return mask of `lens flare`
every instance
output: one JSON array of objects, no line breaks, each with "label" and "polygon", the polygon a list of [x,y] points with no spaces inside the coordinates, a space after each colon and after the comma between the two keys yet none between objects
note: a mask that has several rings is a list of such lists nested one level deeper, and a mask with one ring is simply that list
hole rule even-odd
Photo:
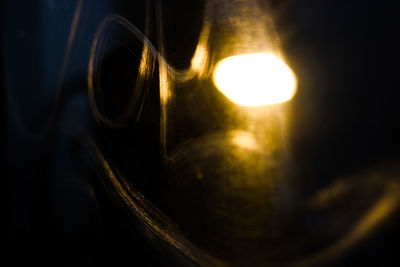
[{"label": "lens flare", "polygon": [[214,83],[221,93],[233,102],[242,106],[259,106],[285,102],[291,99],[296,92],[297,82],[294,72],[290,68],[283,60],[274,54],[262,53],[257,53],[253,54],[247,54],[229,57],[221,60],[216,66],[213,75]]}]

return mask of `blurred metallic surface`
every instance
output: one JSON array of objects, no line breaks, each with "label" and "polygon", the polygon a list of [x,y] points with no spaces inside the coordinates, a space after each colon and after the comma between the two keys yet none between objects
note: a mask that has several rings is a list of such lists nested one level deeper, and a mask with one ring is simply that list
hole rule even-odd
[{"label": "blurred metallic surface", "polygon": [[[5,99],[5,149],[6,247],[11,250],[6,256],[13,266],[231,266],[341,266],[354,265],[397,266],[400,185],[399,142],[397,124],[399,109],[394,69],[385,64],[393,57],[395,9],[388,4],[373,4],[369,1],[258,1],[254,0],[162,1],[59,1],[19,2],[8,0],[2,2],[2,82]],[[269,106],[247,107],[235,104],[217,89],[211,77],[217,63],[226,57],[270,51],[283,58],[297,76],[297,93],[290,101]]]}]

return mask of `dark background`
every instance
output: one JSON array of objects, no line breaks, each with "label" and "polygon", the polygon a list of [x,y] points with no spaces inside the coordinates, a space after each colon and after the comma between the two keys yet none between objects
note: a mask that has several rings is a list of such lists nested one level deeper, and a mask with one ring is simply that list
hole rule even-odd
[{"label": "dark background", "polygon": [[[82,136],[101,136],[105,146],[110,143],[120,155],[115,161],[123,161],[124,148],[139,146],[125,134],[101,129],[93,118],[87,94],[87,72],[90,49],[95,31],[106,14],[113,12],[120,14],[144,31],[145,1],[52,1],[22,1],[6,0],[2,2],[1,28],[1,73],[4,101],[4,143],[5,163],[3,167],[5,205],[7,258],[10,266],[132,266],[153,266],[162,264],[163,258],[144,244],[130,228],[123,216],[92,181],[94,175],[83,159],[79,142]],[[276,15],[275,22],[282,39],[282,48],[299,80],[299,90],[293,102],[295,118],[292,125],[294,157],[306,177],[304,188],[310,191],[329,183],[335,177],[399,157],[398,101],[399,97],[396,53],[397,16],[395,7],[385,2],[327,0],[328,1],[270,1]],[[162,3],[164,17],[162,21],[166,38],[165,44],[167,59],[176,67],[188,66],[201,25],[203,1],[175,1],[169,0]],[[396,250],[392,243],[399,241],[397,227],[393,222],[387,229],[369,240],[350,256],[343,260],[343,264],[388,265],[395,262]],[[139,182],[144,194],[156,200],[157,181]],[[73,43],[68,45],[70,30],[78,4],[81,8]],[[152,160],[157,151],[157,144],[146,144],[154,139],[150,137],[140,145],[154,147],[148,155],[127,155]],[[113,63],[122,70],[131,64],[116,55]],[[117,86],[123,86],[131,80],[121,79]],[[152,31],[158,17],[152,13]],[[142,166],[141,173],[153,165],[149,163]],[[154,101],[153,112],[157,114],[159,108]]]}]

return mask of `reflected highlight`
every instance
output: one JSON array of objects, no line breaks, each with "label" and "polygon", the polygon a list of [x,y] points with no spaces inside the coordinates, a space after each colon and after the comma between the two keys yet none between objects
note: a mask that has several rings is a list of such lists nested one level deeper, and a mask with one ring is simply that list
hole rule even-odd
[{"label": "reflected highlight", "polygon": [[259,106],[285,102],[291,99],[296,92],[297,82],[295,75],[288,65],[280,58],[272,54],[266,53],[254,53],[229,57],[222,60],[218,63],[214,71],[213,77],[214,83],[221,93],[233,102],[242,106]]},{"label": "reflected highlight", "polygon": [[233,144],[241,148],[249,150],[257,150],[259,147],[259,145],[253,134],[247,132],[241,131],[236,131],[234,132],[233,133],[232,140],[231,140]]}]

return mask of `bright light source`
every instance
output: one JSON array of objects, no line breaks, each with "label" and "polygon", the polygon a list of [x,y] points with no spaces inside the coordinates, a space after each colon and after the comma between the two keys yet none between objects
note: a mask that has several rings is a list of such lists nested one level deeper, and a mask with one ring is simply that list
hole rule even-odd
[{"label": "bright light source", "polygon": [[244,106],[258,106],[285,102],[291,99],[295,95],[297,83],[295,75],[282,59],[272,54],[264,53],[258,53],[254,54],[248,54],[229,57],[222,60],[216,65],[213,76],[214,82],[217,88],[229,99],[236,104]]}]

